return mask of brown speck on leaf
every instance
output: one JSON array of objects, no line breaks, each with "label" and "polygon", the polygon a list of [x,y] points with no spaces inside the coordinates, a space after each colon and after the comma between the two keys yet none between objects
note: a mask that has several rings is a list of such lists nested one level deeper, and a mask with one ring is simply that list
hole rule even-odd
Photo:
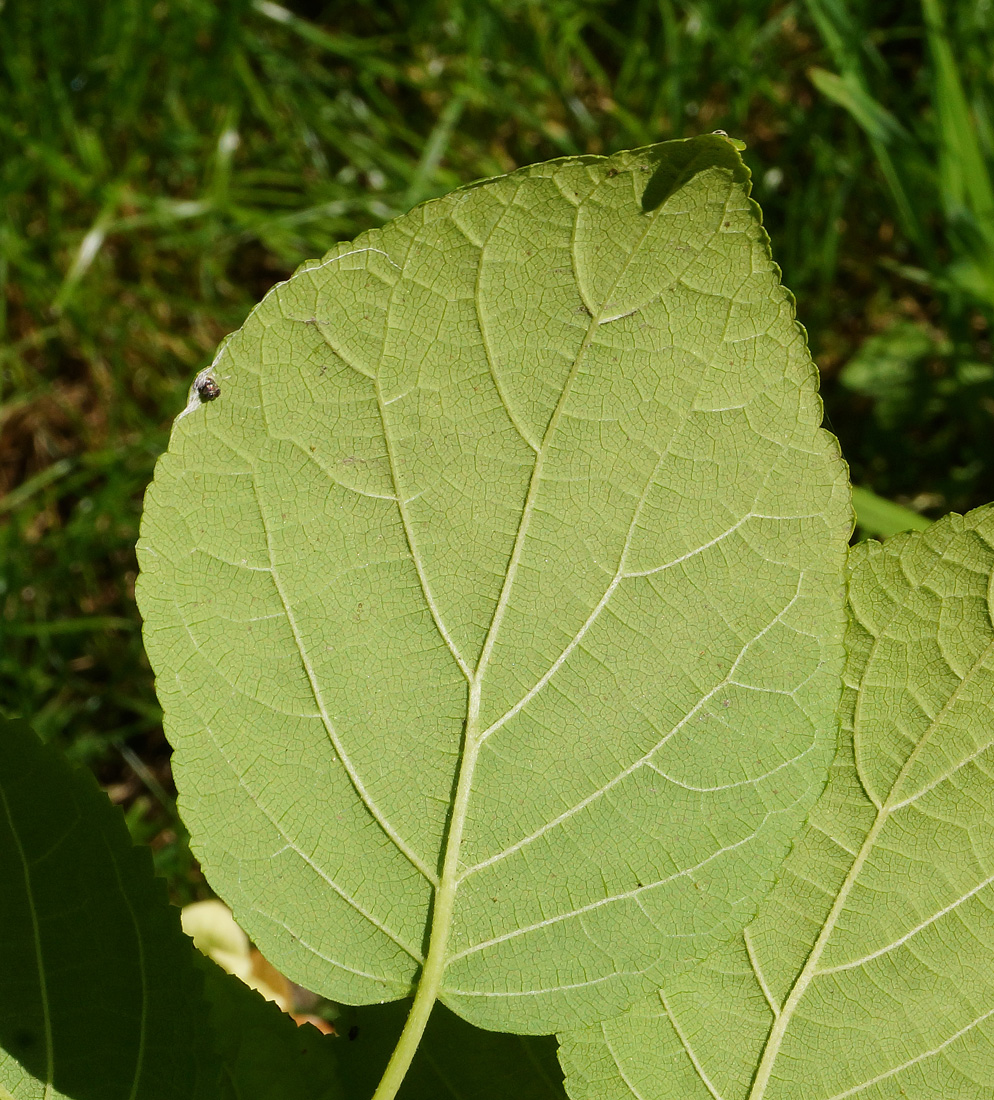
[{"label": "brown speck on leaf", "polygon": [[201,380],[197,386],[197,391],[202,401],[208,402],[214,400],[220,396],[221,391],[219,386],[213,378],[206,377]]}]

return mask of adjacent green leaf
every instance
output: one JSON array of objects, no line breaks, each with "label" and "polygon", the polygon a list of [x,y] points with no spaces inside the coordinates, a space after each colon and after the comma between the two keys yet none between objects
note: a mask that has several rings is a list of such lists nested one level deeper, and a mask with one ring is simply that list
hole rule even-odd
[{"label": "adjacent green leaf", "polygon": [[338,1044],[310,1027],[301,1028],[251,990],[200,955],[180,929],[179,912],[168,904],[163,881],[154,877],[149,850],[133,846],[120,810],[111,805],[88,771],[72,769],[53,747],[43,745],[25,723],[0,720],[0,999],[0,1098],[11,1093],[19,1100],[277,1100],[290,1096],[308,1100],[337,1100],[342,1094],[337,1075]]},{"label": "adjacent green leaf", "polygon": [[830,780],[774,889],[743,937],[673,983],[629,1016],[565,1036],[561,1051],[570,1095],[578,1100],[695,1100],[840,1100],[844,1097],[980,1100],[994,1091],[994,506],[947,517],[926,530],[855,547],[851,580],[844,737]]},{"label": "adjacent green leaf", "polygon": [[835,734],[843,623],[842,568],[851,522],[847,477],[834,440],[821,431],[815,372],[748,192],[748,175],[731,141],[712,135],[616,155],[549,162],[453,193],[336,249],[272,291],[206,372],[221,394],[192,392],[145,501],[139,596],[186,820],[208,878],[267,957],[297,982],[353,1005],[402,998],[418,985],[419,1027],[435,997],[480,1026],[536,1033],[614,1013],[733,934],[748,920],[822,781]]},{"label": "adjacent green leaf", "polygon": [[[432,1015],[419,1048],[398,1095],[398,1100],[533,1100],[566,1100],[554,1037],[519,1036],[476,1029],[439,1004]],[[338,1052],[343,1083],[350,1098],[368,1100],[376,1088],[411,1005],[408,1001],[346,1010],[336,1024],[342,1035]]]},{"label": "adjacent green leaf", "polygon": [[218,1100],[343,1100],[368,1100],[369,1093],[351,1091],[344,1083],[340,1057],[345,1043],[319,1031],[309,1024],[298,1026],[293,1019],[237,978],[224,972],[216,963],[194,951],[197,966],[205,975],[205,996],[209,1001],[215,1063],[219,1064],[219,1083],[213,1095]]},{"label": "adjacent green leaf", "polygon": [[204,1063],[204,1005],[190,942],[180,930],[178,912],[168,905],[163,882],[154,878],[149,851],[133,847],[121,814],[100,791],[89,772],[71,769],[54,748],[44,746],[25,723],[0,720],[0,961],[0,1082],[20,1100],[67,1098],[74,1100],[186,1100],[213,1096],[218,1074]]}]

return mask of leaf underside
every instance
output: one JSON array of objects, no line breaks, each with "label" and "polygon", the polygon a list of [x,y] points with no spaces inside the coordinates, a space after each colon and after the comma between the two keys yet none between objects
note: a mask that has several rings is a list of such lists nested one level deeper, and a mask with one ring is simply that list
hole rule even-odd
[{"label": "leaf underside", "polygon": [[851,518],[846,472],[833,439],[821,431],[815,372],[748,192],[748,173],[728,140],[713,135],[615,155],[550,162],[456,192],[336,249],[273,290],[220,352],[211,371],[221,396],[207,404],[191,396],[148,493],[140,543],[139,597],[185,816],[207,876],[265,955],[293,979],[336,1000],[358,1005],[404,997],[416,985],[430,941],[442,967],[437,991],[449,1008],[482,1027],[537,1033],[614,1014],[736,933],[749,919],[821,784],[834,746],[842,638],[842,571]]},{"label": "leaf underside", "polygon": [[857,547],[853,552],[842,743],[828,783],[777,883],[744,935],[618,1020],[564,1036],[561,1055],[574,1100],[840,1100],[854,1095],[866,1100],[981,1100],[994,1091],[994,799],[994,506],[961,516],[951,514],[927,530]]}]

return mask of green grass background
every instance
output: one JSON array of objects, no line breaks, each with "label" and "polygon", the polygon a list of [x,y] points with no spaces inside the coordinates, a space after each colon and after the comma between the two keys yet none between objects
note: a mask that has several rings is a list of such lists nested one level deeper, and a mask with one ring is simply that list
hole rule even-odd
[{"label": "green grass background", "polygon": [[22,715],[96,771],[139,838],[150,841],[179,901],[203,893],[176,818],[164,739],[134,604],[134,545],[144,488],[192,377],[268,288],[297,264],[454,186],[557,155],[597,153],[720,129],[742,139],[774,247],[822,372],[828,417],[861,486],[931,517],[994,500],[994,386],[990,327],[994,317],[994,6],[990,0],[390,0],[6,0],[0,10],[0,714]]}]

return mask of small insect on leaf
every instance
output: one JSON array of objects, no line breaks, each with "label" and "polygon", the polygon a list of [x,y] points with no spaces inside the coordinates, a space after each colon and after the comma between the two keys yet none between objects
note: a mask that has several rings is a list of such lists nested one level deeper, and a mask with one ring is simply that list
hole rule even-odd
[{"label": "small insect on leaf", "polygon": [[212,401],[219,397],[221,392],[220,388],[216,381],[212,378],[206,377],[199,382],[196,388],[200,398],[204,401]]}]

